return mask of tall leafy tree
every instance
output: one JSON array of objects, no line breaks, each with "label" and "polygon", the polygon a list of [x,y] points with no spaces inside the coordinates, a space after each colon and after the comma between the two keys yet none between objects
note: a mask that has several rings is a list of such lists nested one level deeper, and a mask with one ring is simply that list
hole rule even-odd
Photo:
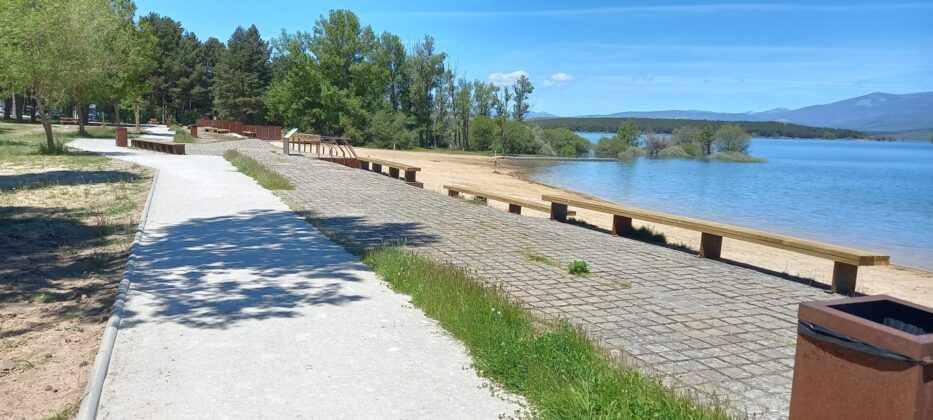
[{"label": "tall leafy tree", "polygon": [[234,119],[249,123],[262,121],[264,112],[263,95],[271,79],[270,56],[270,48],[268,43],[262,39],[256,27],[252,25],[247,29],[237,28],[227,43],[227,47],[218,64],[214,82],[214,103],[216,111],[221,117]]},{"label": "tall leafy tree", "polygon": [[513,118],[520,122],[524,120],[530,109],[528,98],[535,88],[527,76],[521,75],[512,88],[514,95],[514,103]]},{"label": "tall leafy tree", "polygon": [[473,113],[480,116],[484,116],[488,117],[492,115],[492,111],[496,108],[497,98],[496,96],[497,88],[494,84],[477,80],[473,82]]},{"label": "tall leafy tree", "polygon": [[175,88],[178,79],[182,78],[181,73],[191,71],[177,58],[184,30],[180,23],[168,17],[163,17],[153,12],[148,15],[140,18],[140,25],[156,38],[156,46],[155,53],[156,65],[149,78],[151,89],[149,93],[149,103],[158,108],[163,122],[167,121],[168,117],[174,106],[174,94],[179,90]]},{"label": "tall leafy tree", "polygon": [[438,86],[445,69],[444,61],[446,57],[445,53],[435,53],[434,38],[426,35],[423,40],[417,43],[409,60],[409,67],[411,74],[411,86],[409,94],[410,106],[410,112],[413,117],[421,146],[429,146],[434,144],[432,111],[434,110],[434,91]]}]

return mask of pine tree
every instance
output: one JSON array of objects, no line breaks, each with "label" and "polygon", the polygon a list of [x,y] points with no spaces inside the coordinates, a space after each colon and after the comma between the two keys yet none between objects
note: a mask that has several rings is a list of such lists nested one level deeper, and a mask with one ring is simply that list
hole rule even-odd
[{"label": "pine tree", "polygon": [[247,123],[256,123],[262,121],[264,116],[263,95],[270,81],[271,72],[270,65],[270,51],[269,44],[261,38],[256,27],[252,25],[247,29],[237,27],[227,44],[227,49],[222,55],[217,67],[214,82],[214,107],[219,116],[237,120]]}]

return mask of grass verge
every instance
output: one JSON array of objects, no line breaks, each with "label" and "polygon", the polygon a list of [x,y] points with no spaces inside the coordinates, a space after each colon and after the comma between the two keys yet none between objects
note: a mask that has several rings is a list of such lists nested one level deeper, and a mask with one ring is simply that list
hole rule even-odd
[{"label": "grass verge", "polygon": [[172,127],[175,134],[174,137],[174,143],[195,143],[195,140],[193,136],[191,136],[190,131],[184,126],[175,125]]},{"label": "grass verge", "polygon": [[234,150],[228,150],[224,153],[223,157],[230,162],[242,173],[255,179],[263,187],[270,190],[289,190],[294,189],[294,186],[288,182],[285,178],[265,167],[257,161]]},{"label": "grass verge", "polygon": [[398,292],[411,295],[413,303],[466,345],[473,357],[476,368],[480,374],[499,383],[506,390],[523,396],[532,404],[535,417],[551,419],[634,418],[685,419],[727,418],[721,409],[702,407],[666,388],[656,380],[644,376],[631,369],[621,368],[611,361],[577,329],[564,322],[544,324],[494,289],[487,288],[458,268],[437,264],[397,247],[390,247],[367,253],[363,261],[369,265]]}]

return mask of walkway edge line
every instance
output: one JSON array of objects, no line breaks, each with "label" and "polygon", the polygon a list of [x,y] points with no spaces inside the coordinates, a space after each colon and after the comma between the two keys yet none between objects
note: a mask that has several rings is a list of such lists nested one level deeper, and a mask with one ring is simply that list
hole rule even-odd
[{"label": "walkway edge line", "polygon": [[130,278],[134,272],[141,242],[148,218],[150,207],[159,176],[159,171],[154,169],[155,173],[139,222],[123,276],[119,285],[115,301],[111,308],[111,315],[105,328],[100,347],[95,359],[79,410],[75,419],[82,420],[92,420],[96,419],[103,387],[108,371],[117,335],[122,318],[124,307],[130,284]]}]

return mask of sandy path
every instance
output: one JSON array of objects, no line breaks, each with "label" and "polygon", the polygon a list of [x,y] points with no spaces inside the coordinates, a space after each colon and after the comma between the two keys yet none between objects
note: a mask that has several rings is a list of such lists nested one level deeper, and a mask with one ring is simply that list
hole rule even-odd
[{"label": "sandy path", "polygon": [[[539,201],[542,194],[559,193],[581,194],[521,179],[518,167],[501,161],[497,163],[490,157],[429,152],[395,151],[389,150],[357,148],[357,154],[401,162],[422,168],[417,179],[425,184],[425,188],[447,194],[442,185],[452,183],[467,185]],[[833,263],[828,260],[754,244],[726,239],[723,243],[722,254],[723,258],[790,275],[811,279],[828,285],[831,281]],[[933,273],[902,266],[892,265],[875,267],[860,267],[857,291],[868,294],[887,294],[928,306],[933,307]],[[670,242],[683,244],[694,249],[699,247],[699,233],[679,228],[635,221],[636,226],[645,225],[664,233]],[[586,210],[578,210],[577,218],[608,229],[611,224],[611,216]],[[523,209],[523,214],[534,217],[549,217],[545,213]],[[504,210],[508,207],[502,203],[490,201],[490,205]]]}]

